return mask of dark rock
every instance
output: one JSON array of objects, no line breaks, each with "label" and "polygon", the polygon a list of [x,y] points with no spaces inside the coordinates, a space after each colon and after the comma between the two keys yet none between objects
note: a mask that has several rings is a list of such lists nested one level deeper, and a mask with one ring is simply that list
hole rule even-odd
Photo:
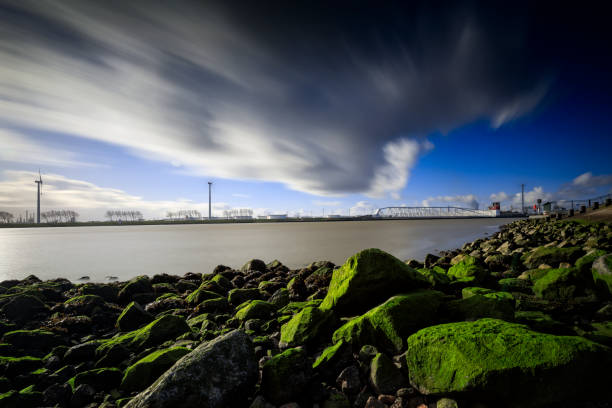
[{"label": "dark rock", "polygon": [[144,325],[149,323],[154,320],[154,316],[153,316],[142,308],[137,302],[132,302],[127,305],[121,314],[117,319],[115,326],[121,331],[129,331],[137,329]]},{"label": "dark rock", "polygon": [[229,291],[228,295],[228,299],[231,304],[237,306],[248,300],[263,299],[259,290],[254,288],[246,289],[241,289],[237,288]]},{"label": "dark rock", "polygon": [[261,260],[257,259],[253,259],[245,263],[241,269],[242,272],[247,272],[252,270],[261,272],[265,272],[266,270],[266,264]]},{"label": "dark rock", "polygon": [[299,348],[293,348],[285,351],[273,357],[264,364],[262,371],[262,391],[266,399],[277,405],[297,399],[310,380],[310,368],[305,351]]},{"label": "dark rock", "polygon": [[140,276],[131,280],[123,286],[118,295],[118,299],[121,304],[126,304],[133,300],[134,295],[144,293],[149,293],[153,292],[153,288],[150,279],[146,276]]},{"label": "dark rock", "polygon": [[95,390],[90,386],[86,384],[82,384],[76,387],[70,401],[70,408],[79,408],[84,406],[93,401],[95,393]]},{"label": "dark rock", "polygon": [[55,406],[56,404],[62,407],[68,405],[70,401],[72,395],[72,391],[69,385],[65,383],[63,384],[56,383],[49,386],[43,392],[44,402],[50,406]]},{"label": "dark rock", "polygon": [[379,394],[395,394],[397,390],[407,385],[407,383],[400,371],[395,365],[391,359],[384,354],[378,353],[372,360],[370,364],[370,374],[369,379],[371,387]]},{"label": "dark rock", "polygon": [[116,388],[120,385],[122,377],[122,371],[117,368],[99,368],[79,373],[75,377],[74,383],[75,387],[85,384],[92,386],[97,391],[107,391]]},{"label": "dark rock", "polygon": [[353,395],[359,392],[361,388],[360,376],[359,369],[355,366],[349,366],[342,371],[339,375],[336,380],[336,384],[339,386],[343,393],[345,393],[349,395]]},{"label": "dark rock", "polygon": [[2,313],[9,319],[18,322],[23,322],[33,320],[38,314],[48,314],[49,309],[41,300],[36,297],[28,295],[17,295],[12,297],[12,299],[2,307]]}]

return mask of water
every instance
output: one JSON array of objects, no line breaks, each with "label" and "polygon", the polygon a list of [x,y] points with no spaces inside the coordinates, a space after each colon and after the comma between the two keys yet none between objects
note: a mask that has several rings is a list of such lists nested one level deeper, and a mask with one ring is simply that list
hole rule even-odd
[{"label": "water", "polygon": [[238,268],[249,259],[260,258],[267,262],[277,259],[292,268],[302,267],[316,260],[329,260],[337,264],[343,263],[348,257],[362,249],[374,247],[384,250],[403,260],[410,258],[423,259],[426,253],[461,247],[464,243],[497,231],[499,226],[512,221],[511,219],[455,219],[451,220],[415,220],[242,224],[211,224],[40,228],[0,229],[0,279],[22,279],[28,275],[33,274],[44,280],[60,277],[76,280],[82,276],[89,276],[92,281],[107,281],[107,276],[116,276],[122,281],[141,274],[169,273],[181,275],[189,271],[210,273],[218,263]]}]

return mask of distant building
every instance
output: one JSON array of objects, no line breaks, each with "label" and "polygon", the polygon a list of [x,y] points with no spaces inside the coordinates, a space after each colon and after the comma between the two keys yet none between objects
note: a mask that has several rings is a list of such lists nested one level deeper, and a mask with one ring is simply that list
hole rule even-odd
[{"label": "distant building", "polygon": [[267,219],[271,220],[276,219],[287,219],[287,214],[269,214],[268,216],[267,214]]},{"label": "distant building", "polygon": [[338,214],[330,214],[325,217],[327,218],[334,219],[338,218],[342,218],[342,215]]}]

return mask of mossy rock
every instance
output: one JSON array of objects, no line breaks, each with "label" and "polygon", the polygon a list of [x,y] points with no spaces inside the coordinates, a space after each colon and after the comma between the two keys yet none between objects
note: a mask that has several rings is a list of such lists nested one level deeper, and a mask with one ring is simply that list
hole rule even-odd
[{"label": "mossy rock", "polygon": [[517,279],[529,281],[530,282],[534,282],[546,275],[547,271],[552,268],[545,269],[541,269],[537,268],[538,269],[530,269],[523,272],[521,274]]},{"label": "mossy rock", "polygon": [[189,305],[193,307],[201,303],[206,300],[213,299],[217,299],[223,297],[219,293],[199,288],[187,296],[186,300]]},{"label": "mossy rock", "polygon": [[266,266],[265,262],[259,259],[252,259],[244,264],[241,269],[242,273],[243,272],[253,271],[266,272]]},{"label": "mossy rock", "polygon": [[273,357],[265,363],[262,369],[262,379],[261,386],[262,392],[266,398],[271,402],[278,405],[291,401],[301,393],[309,380],[309,369],[306,352],[302,349],[298,348],[291,348]]},{"label": "mossy rock", "polygon": [[564,324],[554,319],[549,315],[541,311],[517,311],[515,314],[515,319],[517,323],[525,324],[535,331],[546,333],[561,335],[571,335],[575,333]]},{"label": "mossy rock", "polygon": [[81,315],[85,315],[92,314],[96,308],[104,307],[105,303],[104,299],[102,297],[95,295],[82,295],[71,298],[64,302],[64,310],[68,313],[73,313]]},{"label": "mossy rock", "polygon": [[573,265],[575,261],[579,259],[585,253],[582,249],[578,247],[559,248],[553,247],[538,247],[532,251],[523,255],[521,259],[523,263],[528,269],[535,268],[542,264],[546,264],[554,267],[558,267],[560,263],[567,262]]},{"label": "mossy rock", "polygon": [[236,288],[228,291],[228,299],[229,303],[233,305],[237,305],[241,304],[246,301],[251,300],[260,300],[262,297],[261,292],[256,288]]},{"label": "mossy rock", "polygon": [[75,389],[82,384],[86,384],[92,386],[97,391],[107,391],[119,387],[122,376],[122,370],[112,367],[110,368],[99,368],[82,372],[76,375],[73,379],[69,380],[69,383],[73,389]]},{"label": "mossy rock", "polygon": [[218,298],[205,300],[198,305],[196,309],[196,313],[219,313],[229,311],[230,307],[229,303],[225,297],[220,297]]},{"label": "mossy rock", "polygon": [[236,312],[235,316],[240,322],[244,322],[251,319],[261,319],[266,320],[270,318],[271,314],[276,311],[276,306],[268,302],[260,300],[252,300],[246,305],[241,308]]},{"label": "mossy rock", "polygon": [[130,302],[124,309],[116,321],[115,326],[122,332],[135,330],[154,320],[154,317],[143,309],[137,302]]},{"label": "mossy rock", "polygon": [[286,288],[282,288],[278,290],[268,299],[269,302],[273,304],[278,308],[283,308],[289,304],[290,300],[290,296],[289,292]]},{"label": "mossy rock", "polygon": [[584,293],[585,286],[588,283],[584,277],[576,268],[562,268],[558,269],[547,269],[546,274],[537,280],[534,284],[533,291],[537,297],[549,300],[569,300]]},{"label": "mossy rock", "polygon": [[153,292],[153,288],[150,279],[146,276],[139,276],[126,283],[118,293],[118,300],[124,304],[128,303],[133,300],[132,297],[137,294],[141,294]]},{"label": "mossy rock", "polygon": [[314,300],[299,302],[291,302],[279,310],[278,309],[278,314],[283,315],[292,315],[297,313],[307,307],[319,307],[323,301],[320,299],[312,299]]},{"label": "mossy rock", "polygon": [[575,267],[580,270],[581,273],[590,274],[593,263],[600,257],[605,255],[607,253],[603,250],[592,250],[585,255],[578,259],[575,263]]},{"label": "mossy rock", "polygon": [[81,286],[79,290],[82,295],[94,295],[98,296],[102,298],[107,302],[116,303],[119,291],[116,285],[87,283]]},{"label": "mossy rock", "polygon": [[350,344],[341,340],[336,343],[324,349],[320,356],[315,361],[312,366],[312,368],[321,374],[325,378],[331,377],[334,382],[339,372],[351,363],[353,359],[352,348]]},{"label": "mossy rock", "polygon": [[47,352],[57,346],[64,344],[64,341],[62,337],[50,331],[39,329],[34,330],[17,330],[5,333],[2,339],[2,341],[24,350],[33,351],[38,351]]},{"label": "mossy rock", "polygon": [[140,329],[136,330],[117,336],[105,341],[102,345],[97,348],[96,353],[99,355],[103,355],[115,345],[120,345],[131,350],[139,350],[157,345],[169,340],[172,340],[183,334],[192,331],[183,317],[172,315],[164,315]]},{"label": "mossy rock", "polygon": [[342,340],[352,345],[354,350],[358,350],[364,345],[370,344],[394,353],[399,353],[405,346],[405,338],[416,331],[431,324],[436,320],[436,316],[444,295],[440,292],[428,290],[423,290],[393,297],[384,303],[372,309],[363,315],[349,321],[334,332],[332,336],[334,343]]},{"label": "mossy rock", "polygon": [[596,259],[593,263],[592,270],[592,274],[593,280],[596,286],[602,290],[608,297],[612,296],[612,254],[608,254],[600,257]]},{"label": "mossy rock", "polygon": [[222,274],[217,274],[211,278],[212,279],[207,280],[201,284],[199,289],[217,293],[222,296],[227,296],[228,292],[233,288],[233,284],[226,278]]},{"label": "mossy rock", "polygon": [[340,268],[335,270],[326,296],[320,306],[322,310],[333,310],[339,316],[352,316],[364,312],[386,300],[392,295],[430,286],[429,282],[418,272],[393,256],[378,249],[366,249],[349,258]]},{"label": "mossy rock", "polygon": [[609,348],[577,336],[558,336],[535,332],[522,325],[510,323],[495,319],[482,319],[475,322],[450,323],[426,328],[409,337],[406,358],[411,384],[424,394],[458,393],[485,401],[504,401],[511,406],[541,406],[563,402],[564,404],[577,399],[584,400],[585,396],[606,400],[612,396],[607,377],[601,375],[612,362],[612,354]]},{"label": "mossy rock", "polygon": [[331,331],[334,318],[332,311],[325,311],[315,307],[306,307],[296,314],[286,323],[281,328],[280,344],[284,347],[293,347],[306,344],[313,344],[320,340]]},{"label": "mossy rock", "polygon": [[446,287],[451,281],[447,274],[445,270],[439,266],[434,266],[431,268],[423,268],[415,269],[429,281],[433,288]]},{"label": "mossy rock", "polygon": [[0,395],[0,407],[5,408],[34,408],[44,406],[43,396],[42,393],[31,390],[31,387],[20,391],[12,390],[6,393]]},{"label": "mossy rock", "polygon": [[25,374],[40,368],[43,366],[43,360],[40,358],[30,356],[10,357],[4,356],[0,356],[0,374],[4,374],[10,377],[16,377],[19,375]]},{"label": "mossy rock", "polygon": [[462,292],[463,299],[450,301],[446,306],[450,316],[451,320],[473,320],[485,317],[490,317],[510,321],[514,321],[515,299],[511,294],[506,292],[497,292],[481,288],[464,288]]},{"label": "mossy rock", "polygon": [[121,382],[121,388],[127,391],[139,391],[144,389],[154,382],[154,381],[177,361],[191,350],[184,347],[173,347],[171,348],[156,351],[139,360],[126,369],[125,373]]},{"label": "mossy rock", "polygon": [[485,278],[487,274],[487,270],[485,268],[477,258],[467,255],[465,255],[462,260],[449,268],[447,274],[450,278],[455,280],[458,279],[474,277],[477,281],[481,281]]},{"label": "mossy rock", "polygon": [[533,293],[532,289],[532,285],[530,281],[522,279],[514,278],[506,278],[498,280],[498,285],[501,290],[507,292],[516,292],[528,294],[532,294]]},{"label": "mossy rock", "polygon": [[607,346],[612,347],[612,321],[608,321],[604,322],[595,322],[591,324],[592,328],[593,329],[581,335],[589,339],[598,343],[603,344]]}]

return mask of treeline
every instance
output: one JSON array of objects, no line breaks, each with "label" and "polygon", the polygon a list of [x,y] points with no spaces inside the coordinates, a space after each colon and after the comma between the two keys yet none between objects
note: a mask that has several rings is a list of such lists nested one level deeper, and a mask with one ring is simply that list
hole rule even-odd
[{"label": "treeline", "polygon": [[180,211],[172,212],[168,211],[166,215],[167,218],[172,220],[189,219],[199,219],[201,218],[201,214],[199,211],[195,210],[178,210]]},{"label": "treeline", "polygon": [[112,221],[136,221],[143,220],[143,216],[140,211],[128,210],[110,210],[106,212],[105,217]]},{"label": "treeline", "polygon": [[49,210],[51,211],[42,212],[40,213],[41,221],[48,223],[59,223],[76,222],[77,218],[79,217],[79,213],[75,211],[69,210]]},{"label": "treeline", "polygon": [[5,223],[10,223],[13,219],[14,218],[13,214],[10,213],[5,211],[0,211],[0,222]]}]

